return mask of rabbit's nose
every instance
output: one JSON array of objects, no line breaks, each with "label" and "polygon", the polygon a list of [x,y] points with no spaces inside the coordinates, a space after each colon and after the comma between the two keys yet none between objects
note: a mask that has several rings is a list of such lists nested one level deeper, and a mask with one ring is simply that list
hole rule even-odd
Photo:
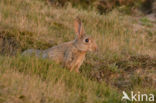
[{"label": "rabbit's nose", "polygon": [[97,52],[98,50],[98,48],[96,44],[94,44],[94,51]]}]

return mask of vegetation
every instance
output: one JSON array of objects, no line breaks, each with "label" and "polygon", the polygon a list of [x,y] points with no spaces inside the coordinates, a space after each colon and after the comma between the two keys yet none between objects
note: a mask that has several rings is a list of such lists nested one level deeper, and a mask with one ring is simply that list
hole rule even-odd
[{"label": "vegetation", "polygon": [[127,13],[131,13],[135,10],[133,9],[140,9],[144,11],[145,13],[149,13],[151,12],[153,7],[156,7],[154,6],[152,7],[154,0],[47,0],[47,1],[56,6],[65,6],[69,3],[74,7],[78,8],[89,9],[95,9],[100,13],[102,14],[110,11],[114,9],[114,8],[118,8],[121,9],[121,7],[123,11]]},{"label": "vegetation", "polygon": [[[156,83],[155,79],[156,67],[156,29],[155,31],[156,22],[146,17],[140,17],[136,18],[119,12],[119,9],[114,9],[110,12],[104,15],[99,14],[99,12],[95,10],[85,10],[74,8],[69,4],[64,7],[59,8],[51,5],[50,3],[45,0],[1,0],[0,3],[0,76],[0,103],[53,103],[117,103],[121,103],[122,90],[129,92],[130,91],[139,91],[142,93],[152,93],[156,95],[156,89],[155,87]],[[86,33],[95,38],[99,48],[99,51],[95,53],[88,53],[85,61],[81,68],[81,73],[78,74],[67,70],[54,62],[47,59],[32,57],[23,57],[20,53],[29,48],[44,49],[68,41],[73,40],[75,36],[73,25],[73,21],[77,15],[82,19]]]}]

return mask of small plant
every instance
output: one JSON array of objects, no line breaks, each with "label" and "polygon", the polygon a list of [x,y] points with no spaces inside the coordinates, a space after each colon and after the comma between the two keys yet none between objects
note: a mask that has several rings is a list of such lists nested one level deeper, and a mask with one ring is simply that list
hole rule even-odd
[{"label": "small plant", "polygon": [[148,27],[152,27],[153,26],[150,20],[145,17],[141,18],[140,20],[142,24],[143,25]]}]

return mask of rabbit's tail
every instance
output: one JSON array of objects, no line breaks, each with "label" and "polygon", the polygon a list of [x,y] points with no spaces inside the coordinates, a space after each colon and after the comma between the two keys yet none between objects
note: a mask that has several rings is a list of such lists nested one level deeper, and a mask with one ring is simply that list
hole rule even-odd
[{"label": "rabbit's tail", "polygon": [[22,54],[24,56],[35,56],[40,57],[42,55],[42,51],[41,50],[31,49],[27,49],[29,50],[25,50]]}]

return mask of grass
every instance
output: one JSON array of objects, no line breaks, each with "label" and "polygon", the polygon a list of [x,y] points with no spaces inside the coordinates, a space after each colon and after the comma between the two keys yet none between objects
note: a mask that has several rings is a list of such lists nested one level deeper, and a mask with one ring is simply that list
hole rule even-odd
[{"label": "grass", "polygon": [[[0,0],[0,52],[1,53],[0,60],[0,102],[29,103],[70,103],[121,103],[122,90],[131,91],[138,91],[146,93],[152,93],[156,94],[155,85],[156,60],[155,33],[155,29],[148,29],[152,26],[146,26],[150,21],[143,18],[139,20],[144,24],[145,29],[141,29],[135,24],[139,24],[133,17],[123,14],[116,10],[104,15],[100,15],[97,11],[86,11],[74,8],[69,5],[63,8],[57,8],[52,6],[43,0],[16,0],[16,2],[11,0]],[[52,61],[34,57],[24,57],[20,56],[21,52],[29,48],[46,49],[55,45],[68,41],[73,40],[75,36],[73,25],[73,21],[77,15],[81,17],[85,30],[87,34],[95,38],[95,39],[100,50],[96,53],[88,53],[87,58],[81,68],[81,73],[79,74],[69,71]]]},{"label": "grass", "polygon": [[150,26],[152,27],[153,25],[152,26],[151,21],[144,17],[145,18],[141,18],[140,20],[142,24],[143,25],[151,27]]},{"label": "grass", "polygon": [[[0,88],[3,92],[0,92],[0,96],[2,101],[8,102],[12,100],[16,102],[22,101],[25,103],[39,103],[43,101],[47,103],[55,102],[60,103],[66,103],[70,102],[73,103],[77,103],[94,102],[92,103],[106,102],[106,103],[115,101],[119,103],[120,103],[119,95],[117,94],[117,90],[113,89],[115,90],[112,93],[112,88],[108,87],[104,82],[99,84],[99,83],[90,80],[79,74],[75,73],[71,73],[65,69],[62,68],[58,65],[54,63],[55,64],[53,64],[47,60],[41,60],[43,59],[24,57],[26,58],[20,57],[15,57],[11,58],[1,57],[1,64],[0,68],[2,68],[0,73],[1,75],[0,81],[1,85]],[[5,63],[7,62],[9,63],[6,67]],[[9,78],[14,78],[12,79]],[[112,97],[110,98],[107,97]]]}]

